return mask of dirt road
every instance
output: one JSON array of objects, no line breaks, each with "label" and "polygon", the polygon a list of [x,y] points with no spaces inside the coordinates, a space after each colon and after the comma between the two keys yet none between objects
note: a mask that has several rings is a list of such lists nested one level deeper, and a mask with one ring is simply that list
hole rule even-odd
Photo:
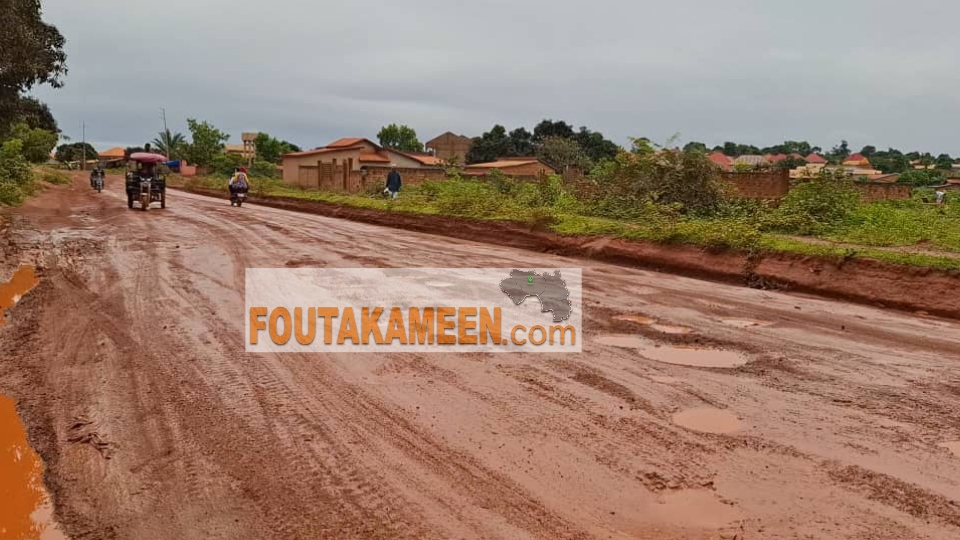
[{"label": "dirt road", "polygon": [[[16,399],[32,443],[44,460],[58,520],[73,539],[262,538],[923,538],[954,539],[960,536],[960,457],[943,445],[960,439],[960,323],[829,301],[760,291],[258,207],[231,208],[228,202],[171,191],[167,210],[127,210],[118,177],[107,177],[107,190],[98,196],[80,177],[71,188],[53,188],[13,214],[5,271],[17,261],[39,264],[43,282],[13,310],[10,323],[0,328],[0,392]],[[584,267],[584,353],[580,355],[245,355],[242,330],[244,268],[285,266],[480,267]],[[737,367],[699,367],[674,363],[721,365],[731,358],[749,361]]]}]

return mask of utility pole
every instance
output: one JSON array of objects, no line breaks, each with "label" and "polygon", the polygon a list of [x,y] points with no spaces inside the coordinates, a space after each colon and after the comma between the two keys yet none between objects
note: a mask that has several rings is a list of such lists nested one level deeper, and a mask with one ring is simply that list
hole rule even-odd
[{"label": "utility pole", "polygon": [[164,124],[164,131],[166,134],[167,129],[167,125],[165,113],[165,108],[161,108],[163,122]]}]

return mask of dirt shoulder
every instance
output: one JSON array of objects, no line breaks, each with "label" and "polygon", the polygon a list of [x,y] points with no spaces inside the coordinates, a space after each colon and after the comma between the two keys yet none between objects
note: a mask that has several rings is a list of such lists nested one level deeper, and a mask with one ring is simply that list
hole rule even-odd
[{"label": "dirt shoulder", "polygon": [[[609,263],[761,288],[793,291],[877,306],[926,313],[960,319],[960,272],[906,266],[859,258],[803,256],[777,252],[747,253],[732,251],[716,251],[688,245],[667,245],[595,236],[565,236],[549,231],[535,230],[525,224],[503,221],[480,221],[442,216],[383,211],[287,197],[250,195],[249,203],[424,233],[434,234],[559,255],[584,257]],[[206,188],[177,188],[192,193],[223,198],[224,193]]]}]

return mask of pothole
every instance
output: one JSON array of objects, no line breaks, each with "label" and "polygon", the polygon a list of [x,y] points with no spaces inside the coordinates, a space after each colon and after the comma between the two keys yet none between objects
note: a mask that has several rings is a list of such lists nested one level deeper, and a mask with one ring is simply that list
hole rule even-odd
[{"label": "pothole", "polygon": [[39,458],[29,446],[25,432],[18,416],[12,399],[0,394],[0,484],[4,502],[0,506],[0,537],[28,540],[58,540],[66,538],[59,529],[53,518],[53,511],[49,496],[43,484],[43,465]]},{"label": "pothole", "polygon": [[673,422],[682,427],[696,431],[718,434],[722,434],[731,433],[740,430],[742,426],[740,420],[732,413],[728,411],[705,407],[703,408],[695,408],[682,411],[673,415]]},{"label": "pothole", "polygon": [[941,443],[939,446],[947,449],[951,451],[956,457],[960,457],[960,441],[954,441],[950,442]]},{"label": "pothole", "polygon": [[615,317],[616,320],[627,322],[634,322],[643,325],[649,325],[655,323],[656,319],[639,315],[626,315],[622,316]]},{"label": "pothole", "polygon": [[748,358],[739,352],[690,346],[674,345],[660,345],[638,336],[622,335],[601,336],[597,341],[602,344],[616,347],[636,350],[645,357],[663,363],[696,367],[721,368],[733,368],[748,364]]},{"label": "pothole", "polygon": [[627,322],[631,322],[646,326],[663,333],[670,334],[688,334],[692,332],[692,329],[682,326],[659,323],[657,319],[641,315],[622,315],[615,317],[615,320]]},{"label": "pothole", "polygon": [[744,328],[765,327],[770,326],[774,323],[747,319],[725,319],[720,321],[721,323],[738,328]]},{"label": "pothole", "polygon": [[20,299],[37,285],[40,281],[33,266],[25,265],[19,267],[8,282],[0,285],[0,326],[6,323],[6,312],[20,301]]}]

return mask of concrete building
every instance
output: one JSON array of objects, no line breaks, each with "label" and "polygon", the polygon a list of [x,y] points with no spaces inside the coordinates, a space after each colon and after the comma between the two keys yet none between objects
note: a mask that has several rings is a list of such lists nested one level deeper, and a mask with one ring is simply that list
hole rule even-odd
[{"label": "concrete building", "polygon": [[473,164],[466,166],[463,171],[465,175],[476,176],[481,176],[489,174],[493,170],[497,170],[508,176],[523,177],[534,177],[546,174],[557,174],[558,172],[555,168],[537,158],[532,157],[528,158],[517,157],[515,158],[503,158],[497,161],[493,162]]}]

